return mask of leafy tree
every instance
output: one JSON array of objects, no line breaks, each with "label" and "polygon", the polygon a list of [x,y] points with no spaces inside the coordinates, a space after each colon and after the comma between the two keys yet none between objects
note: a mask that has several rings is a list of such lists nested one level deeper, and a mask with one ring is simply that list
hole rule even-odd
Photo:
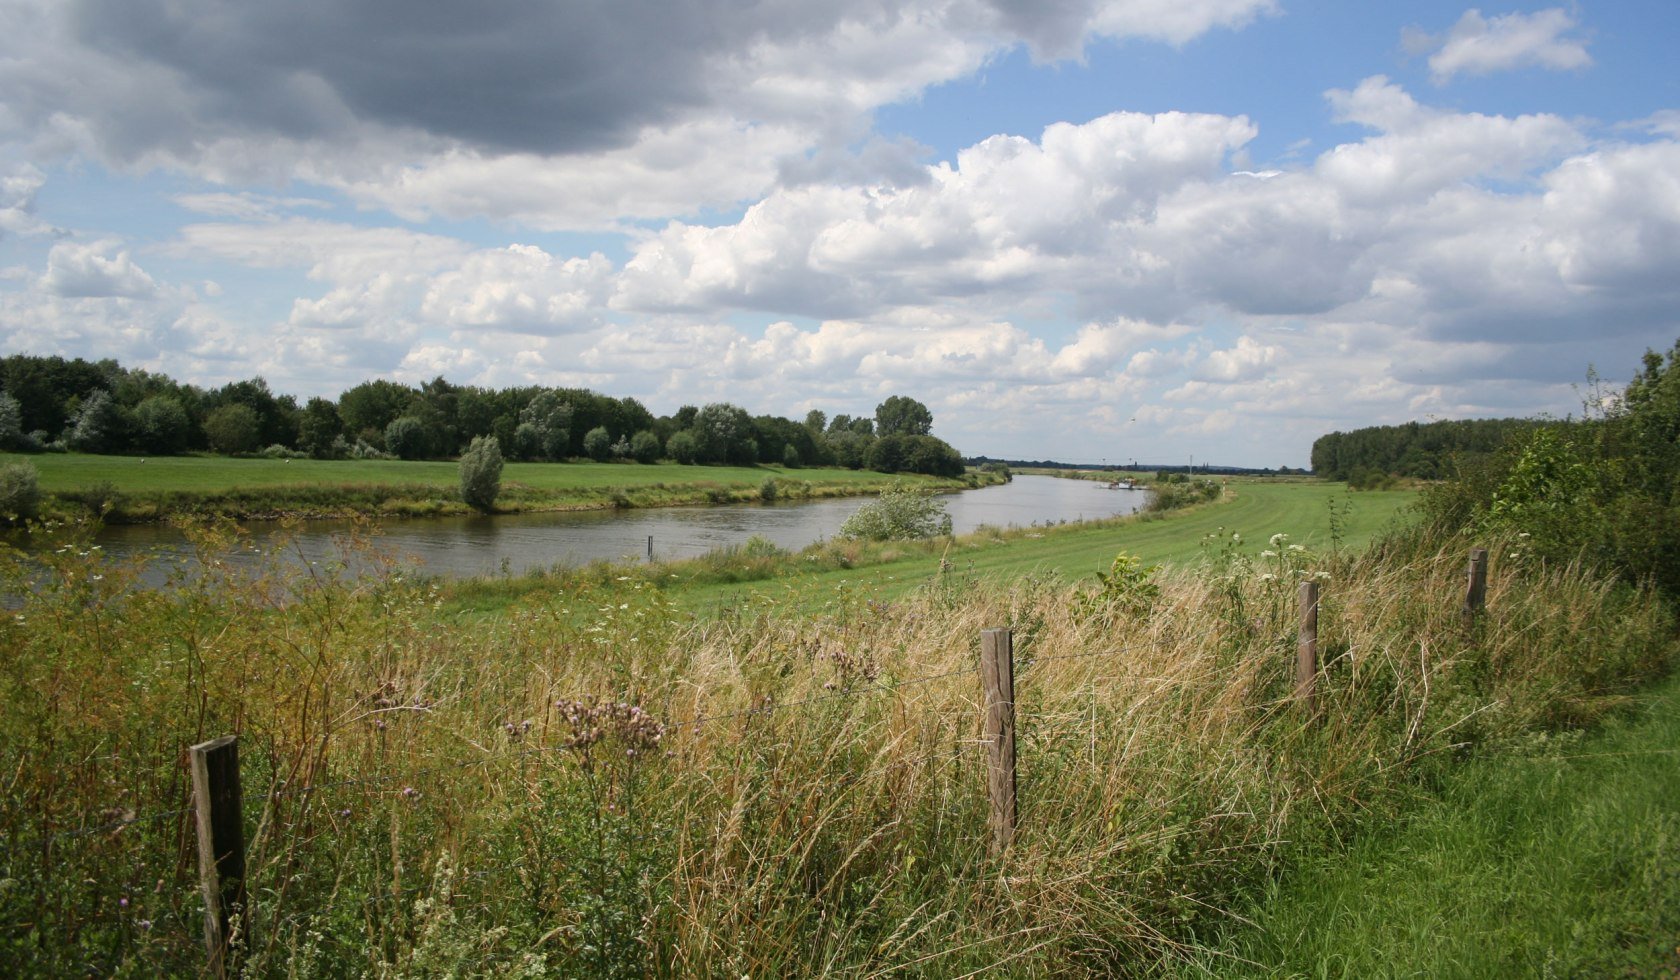
[{"label": "leafy tree", "polygon": [[298,448],[317,458],[331,458],[335,453],[334,445],[344,433],[344,425],[337,408],[332,401],[320,397],[311,397],[303,408],[299,420]]},{"label": "leafy tree", "polygon": [[384,432],[385,449],[402,459],[411,460],[423,458],[428,448],[427,432],[423,422],[412,416],[401,416],[389,423]]},{"label": "leafy tree", "polygon": [[[533,429],[524,436],[516,436],[520,441],[520,450],[529,458],[546,458],[558,461],[571,455],[571,430],[576,421],[574,408],[558,391],[546,389],[537,393],[520,413],[521,426],[529,424]],[[534,448],[529,445],[533,436],[537,442]]]},{"label": "leafy tree", "polygon": [[751,465],[757,461],[757,448],[752,419],[743,409],[728,403],[712,403],[700,408],[691,430],[699,450],[699,461],[705,463],[731,462],[741,465]]},{"label": "leafy tree", "polygon": [[927,435],[931,431],[933,420],[932,414],[924,404],[912,398],[894,395],[888,398],[877,406],[875,413],[875,428],[878,435],[883,437],[893,435]]},{"label": "leafy tree", "polygon": [[221,405],[207,415],[202,426],[210,447],[215,452],[230,455],[252,452],[259,447],[262,433],[257,413],[247,405],[235,403]]},{"label": "leafy tree", "polygon": [[803,425],[814,433],[823,433],[827,426],[827,415],[820,410],[813,409],[807,413]]},{"label": "leafy tree", "polygon": [[802,464],[800,454],[796,446],[789,444],[784,447],[782,463],[785,468],[794,469],[800,468]]},{"label": "leafy tree", "polygon": [[681,465],[691,465],[699,460],[699,445],[692,431],[684,429],[673,433],[666,443],[665,449],[670,458]]},{"label": "leafy tree", "polygon": [[89,394],[81,403],[73,418],[65,440],[71,449],[91,453],[114,453],[120,451],[125,441],[125,426],[121,411],[114,398],[105,389],[97,389]]},{"label": "leafy tree", "polygon": [[908,540],[952,534],[952,520],[946,512],[944,502],[929,491],[901,486],[882,491],[877,500],[867,503],[845,521],[838,534],[842,538],[880,541],[889,540]]},{"label": "leafy tree", "polygon": [[493,436],[485,437],[473,437],[468,449],[460,456],[459,465],[460,492],[464,502],[482,512],[491,513],[500,490],[503,459],[497,439]]},{"label": "leafy tree", "polygon": [[636,433],[630,443],[630,454],[637,462],[647,464],[656,463],[660,457],[661,449],[659,439],[652,430],[643,430]]},{"label": "leafy tree", "polygon": [[135,442],[148,453],[169,455],[181,452],[187,446],[191,433],[192,422],[186,411],[176,399],[167,395],[153,395],[140,402],[133,411]]},{"label": "leafy tree", "polygon": [[297,405],[290,395],[275,397],[264,378],[256,377],[248,380],[231,383],[213,393],[209,398],[209,403],[214,406],[233,404],[245,405],[252,410],[258,422],[257,445],[264,446],[276,444],[295,445],[297,437]]},{"label": "leafy tree", "polygon": [[608,461],[612,456],[612,437],[605,426],[598,426],[586,432],[583,443],[585,452],[591,459],[600,462]]},{"label": "leafy tree", "polygon": [[22,414],[19,402],[9,394],[0,392],[0,448],[11,449],[20,446],[24,443],[24,432],[22,428]]},{"label": "leafy tree", "polygon": [[348,436],[379,439],[388,425],[403,413],[418,393],[411,387],[383,379],[375,379],[355,386],[342,393],[338,401],[338,411]]}]

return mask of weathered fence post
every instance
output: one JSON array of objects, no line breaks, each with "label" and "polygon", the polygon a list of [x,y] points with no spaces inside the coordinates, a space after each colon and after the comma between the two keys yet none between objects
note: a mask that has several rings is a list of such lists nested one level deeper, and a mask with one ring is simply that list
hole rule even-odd
[{"label": "weathered fence post", "polygon": [[241,938],[240,945],[248,946],[242,804],[236,736],[224,736],[189,748],[199,851],[199,868],[205,903],[205,937],[209,960],[209,975],[219,978],[238,974],[237,953],[232,941],[236,932]]},{"label": "weathered fence post", "polygon": [[1317,581],[1301,581],[1298,592],[1299,620],[1297,656],[1295,672],[1295,694],[1310,710],[1314,704],[1316,680],[1318,672],[1318,633],[1319,587]]},{"label": "weathered fence post", "polygon": [[650,563],[653,559],[654,551],[653,536],[649,535],[647,538],[647,556]]},{"label": "weathered fence post", "polygon": [[984,719],[983,736],[988,748],[988,784],[993,853],[1001,853],[1010,846],[1016,827],[1016,756],[1012,632],[1006,628],[983,630],[981,636],[981,671],[984,690]]},{"label": "weathered fence post", "polygon": [[1473,548],[1470,554],[1467,576],[1467,586],[1462,611],[1464,623],[1467,627],[1471,625],[1478,614],[1483,610],[1485,603],[1488,552],[1486,548]]}]

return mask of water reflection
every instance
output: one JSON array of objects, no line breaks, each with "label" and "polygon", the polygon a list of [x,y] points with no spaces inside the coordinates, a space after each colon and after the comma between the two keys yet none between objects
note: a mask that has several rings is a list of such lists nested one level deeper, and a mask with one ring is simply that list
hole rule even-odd
[{"label": "water reflection", "polygon": [[[400,520],[382,526],[377,544],[415,559],[428,573],[451,577],[521,573],[558,566],[575,567],[597,560],[647,560],[689,558],[760,536],[790,551],[833,537],[847,518],[870,498],[849,498],[814,502],[514,515],[490,518],[478,516]],[[1098,483],[1039,476],[1017,476],[1012,483],[949,495],[945,499],[956,533],[969,533],[983,525],[1024,526],[1101,518],[1134,512],[1147,500],[1146,492],[1108,490]],[[350,522],[308,522],[289,531],[269,521],[247,523],[251,547],[234,559],[251,562],[280,543],[299,561],[325,561],[338,553],[334,542],[355,529]],[[115,557],[144,552],[170,560],[192,554],[180,531],[164,525],[105,527],[96,541]]]}]

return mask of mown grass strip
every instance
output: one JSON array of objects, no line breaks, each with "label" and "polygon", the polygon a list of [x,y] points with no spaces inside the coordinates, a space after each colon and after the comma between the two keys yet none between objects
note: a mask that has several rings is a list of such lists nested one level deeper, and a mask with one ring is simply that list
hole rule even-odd
[{"label": "mown grass strip", "polygon": [[1369,828],[1346,851],[1312,855],[1247,914],[1254,922],[1196,958],[1190,975],[1309,977],[1675,976],[1680,970],[1680,679],[1670,679],[1648,694],[1634,710],[1595,731],[1533,736],[1447,773],[1439,791],[1415,806],[1394,829]]}]

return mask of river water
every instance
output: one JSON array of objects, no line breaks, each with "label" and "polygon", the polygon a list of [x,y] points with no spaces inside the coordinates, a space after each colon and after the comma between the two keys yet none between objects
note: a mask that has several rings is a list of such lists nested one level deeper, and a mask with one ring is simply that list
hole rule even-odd
[{"label": "river water", "polygon": [[[375,540],[379,547],[415,561],[425,573],[451,578],[523,573],[555,567],[576,567],[598,560],[646,561],[651,553],[655,560],[690,558],[760,536],[791,552],[835,536],[846,519],[872,497],[786,503],[393,520],[380,526]],[[1041,476],[1017,476],[1011,483],[942,496],[958,535],[986,525],[1003,527],[1053,524],[1128,514],[1141,508],[1149,495],[1143,490],[1107,490],[1102,483]],[[316,561],[337,556],[339,543],[354,527],[349,522],[311,521],[286,529],[277,523],[251,522],[243,525],[250,537],[233,561],[255,562],[284,541],[284,553],[297,560]],[[145,554],[169,564],[192,554],[182,534],[168,525],[123,525],[104,528],[95,541],[113,558]]]}]

